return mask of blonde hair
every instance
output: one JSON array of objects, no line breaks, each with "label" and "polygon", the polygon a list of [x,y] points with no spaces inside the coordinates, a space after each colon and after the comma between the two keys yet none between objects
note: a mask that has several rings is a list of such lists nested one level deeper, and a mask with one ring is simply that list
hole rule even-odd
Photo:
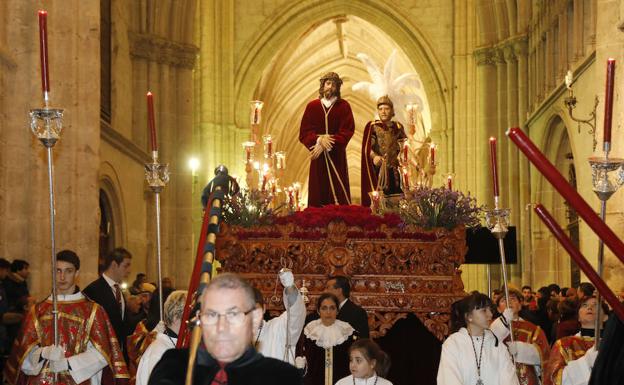
[{"label": "blonde hair", "polygon": [[167,326],[171,326],[177,319],[181,319],[183,314],[184,306],[186,301],[187,295],[187,290],[176,290],[169,295],[166,300],[163,306],[163,321]]}]

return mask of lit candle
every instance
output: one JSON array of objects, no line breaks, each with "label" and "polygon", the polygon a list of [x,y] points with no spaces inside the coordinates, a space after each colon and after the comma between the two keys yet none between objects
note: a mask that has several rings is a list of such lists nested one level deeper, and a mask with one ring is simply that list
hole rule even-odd
[{"label": "lit candle", "polygon": [[606,84],[605,97],[604,129],[603,134],[603,144],[605,153],[610,151],[611,133],[612,120],[613,98],[614,85],[615,67],[615,59],[609,57],[607,64]]},{"label": "lit candle", "polygon": [[403,146],[403,159],[404,163],[408,164],[408,146],[407,141],[406,141]]},{"label": "lit candle", "polygon": [[624,244],[612,230],[607,226],[587,203],[569,183],[539,150],[520,128],[515,127],[510,129],[507,133],[509,137],[541,173],[576,211],[622,262],[624,262]]},{"label": "lit candle", "polygon": [[153,154],[157,153],[157,141],[155,123],[154,115],[153,94],[148,91],[146,97],[147,97],[148,117],[148,127],[150,134],[151,149]]},{"label": "lit candle", "polygon": [[255,142],[249,141],[247,141],[242,143],[242,145],[245,151],[246,159],[246,163],[250,163],[253,159],[253,151],[255,146]]},{"label": "lit candle", "polygon": [[261,111],[263,107],[263,102],[258,100],[253,100],[255,101],[251,101],[251,124],[254,125],[259,125],[261,120]]},{"label": "lit candle", "polygon": [[284,151],[279,151],[275,153],[276,163],[276,168],[279,170],[281,170],[285,168],[285,155],[286,155]]},{"label": "lit candle", "polygon": [[262,179],[261,191],[264,192],[265,190],[267,179],[267,174],[263,174]]},{"label": "lit candle", "polygon": [[573,80],[573,75],[571,70],[568,70],[565,77],[565,81],[566,87],[567,89],[571,89],[571,87]]},{"label": "lit candle", "polygon": [[447,177],[447,186],[448,190],[452,190],[452,176],[450,175],[448,176]]},{"label": "lit candle", "polygon": [[494,198],[499,197],[498,175],[497,174],[497,162],[496,145],[497,139],[491,136],[489,140],[490,148],[490,153],[492,178],[493,182]]},{"label": "lit candle", "polygon": [[44,101],[47,106],[49,99],[50,86],[49,79],[48,56],[47,22],[47,11],[43,10],[38,10],[39,28],[40,52],[41,72],[42,90],[44,94]]},{"label": "lit candle", "polygon": [[404,191],[409,191],[410,187],[408,172],[407,168],[405,168],[403,169],[404,187]]},{"label": "lit candle", "polygon": [[373,213],[375,213],[376,212],[378,208],[379,198],[379,194],[377,191],[373,191],[371,194],[372,208]]},{"label": "lit candle", "polygon": [[432,143],[430,146],[430,162],[432,166],[435,165],[435,145]]}]

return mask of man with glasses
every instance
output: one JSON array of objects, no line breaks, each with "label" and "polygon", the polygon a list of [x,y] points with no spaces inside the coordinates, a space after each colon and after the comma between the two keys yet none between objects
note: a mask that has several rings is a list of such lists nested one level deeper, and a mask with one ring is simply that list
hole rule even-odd
[{"label": "man with glasses", "polygon": [[[253,287],[244,279],[234,274],[226,273],[215,277],[206,287],[200,297],[201,306],[200,317],[203,343],[198,350],[193,375],[195,384],[226,385],[246,384],[250,385],[275,383],[284,384],[302,384],[301,374],[294,366],[276,359],[264,357],[253,348],[252,341],[262,320],[262,309],[256,305]],[[151,374],[149,385],[159,385],[184,384],[189,353],[188,349],[174,349],[166,352]]]}]

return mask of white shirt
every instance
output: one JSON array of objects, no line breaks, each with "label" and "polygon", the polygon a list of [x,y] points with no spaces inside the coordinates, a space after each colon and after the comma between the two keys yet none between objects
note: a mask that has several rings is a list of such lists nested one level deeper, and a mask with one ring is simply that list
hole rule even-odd
[{"label": "white shirt", "polygon": [[[92,385],[99,385],[101,382],[102,369],[106,367],[108,363],[103,355],[97,350],[93,344],[89,341],[85,352],[74,355],[67,358],[68,363],[70,368],[69,372],[74,381],[78,384],[90,379]],[[39,374],[47,360],[40,360],[41,351],[39,345],[34,345],[28,353],[22,364],[21,368],[22,372],[29,376],[35,376]],[[57,302],[82,300],[85,296],[80,292],[68,295],[57,295]],[[52,299],[51,295],[48,299]]]},{"label": "white shirt", "polygon": [[[597,354],[596,349],[592,347],[581,357],[575,360],[568,362],[564,368],[562,374],[562,385],[587,385],[590,379],[591,373]],[[575,335],[581,337],[580,332]]]},{"label": "white shirt", "polygon": [[339,310],[341,309],[348,300],[348,298],[346,298],[341,302],[340,302],[339,306]]},{"label": "white shirt", "polygon": [[353,385],[354,383],[357,385],[393,385],[390,381],[376,375],[366,379],[358,378],[353,379],[353,374],[343,378],[338,381],[335,385]]},{"label": "white shirt", "polygon": [[160,360],[165,352],[170,349],[174,349],[177,342],[177,338],[170,337],[163,333],[158,333],[155,340],[146,349],[139,362],[136,375],[136,385],[147,385],[149,380],[150,375],[153,369]]},{"label": "white shirt", "polygon": [[118,283],[104,273],[102,273],[102,276],[109,285],[110,286],[113,293],[113,295],[116,299],[116,290],[115,285],[118,285],[119,287],[120,292],[121,296],[121,315],[122,319],[124,318],[125,306],[125,299],[121,288],[121,284]]},{"label": "white shirt", "polygon": [[289,308],[286,302],[287,295],[284,290],[284,299],[286,310],[280,316],[267,321],[263,321],[256,337],[256,349],[264,356],[274,358],[288,362],[294,365],[296,345],[305,323],[306,311],[305,305],[302,297],[297,290],[297,297],[293,305]]},{"label": "white shirt", "polygon": [[[475,350],[478,358],[483,343],[483,348],[480,369],[480,377],[484,385],[519,385],[519,383],[511,357],[505,345],[500,341],[496,344],[496,339],[491,331],[486,330],[483,336],[477,337],[470,337],[465,327],[448,337],[442,346],[442,352],[437,377],[437,385],[475,385],[479,377],[477,369],[477,358],[475,358]],[[474,349],[470,339],[474,341]]]},{"label": "white shirt", "polygon": [[[514,360],[518,363],[535,366],[538,374],[541,370],[541,357],[540,352],[534,344],[525,342],[515,341],[517,352]],[[499,341],[504,341],[509,336],[510,332],[509,328],[505,326],[500,317],[496,318],[490,326],[490,330],[495,334]],[[517,319],[523,321],[522,317]]]}]

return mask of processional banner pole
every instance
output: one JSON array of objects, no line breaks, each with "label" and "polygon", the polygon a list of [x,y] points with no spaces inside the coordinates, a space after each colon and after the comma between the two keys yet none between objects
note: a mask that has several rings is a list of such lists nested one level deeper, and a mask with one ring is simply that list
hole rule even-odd
[{"label": "processional banner pole", "polygon": [[[215,260],[216,248],[216,236],[219,231],[219,226],[222,215],[222,209],[225,196],[229,193],[231,184],[236,182],[228,174],[227,168],[221,164],[215,171],[216,177],[205,187],[201,202],[204,206],[204,220],[202,224],[202,234],[200,234],[198,253],[188,292],[196,294],[187,296],[183,317],[185,323],[192,307],[196,309],[194,319],[190,320],[188,324],[192,327],[190,339],[186,328],[181,328],[177,344],[178,349],[188,342],[189,350],[189,359],[187,365],[185,384],[189,385],[193,384],[193,371],[199,345],[201,341],[200,312],[198,307],[202,292],[211,280],[212,267]],[[237,192],[237,186],[231,187]]]},{"label": "processional banner pole", "polygon": [[159,299],[159,320],[163,321],[163,301],[162,278],[161,230],[161,217],[160,194],[169,181],[169,175],[168,164],[163,164],[159,162],[154,113],[153,98],[153,93],[147,92],[148,126],[150,132],[150,136],[152,155],[152,163],[145,163],[145,174],[146,180],[155,197],[156,219],[156,246]]},{"label": "processional banner pole", "polygon": [[[63,128],[63,109],[53,108],[50,107],[50,87],[48,62],[47,17],[47,11],[41,9],[38,14],[42,88],[43,93],[44,107],[30,110],[30,130],[46,149],[47,153],[48,184],[49,190],[50,236],[50,246],[52,284],[53,322],[54,344],[59,346],[58,316],[57,287],[56,272],[57,268],[55,234],[55,206],[54,183],[53,147],[60,138],[60,135]],[[56,374],[54,380],[56,383]]]},{"label": "processional banner pole", "polygon": [[[505,297],[506,303],[506,307],[510,308],[509,292],[506,263],[506,257],[504,245],[504,239],[508,231],[510,211],[510,209],[500,208],[500,198],[498,182],[497,165],[496,138],[490,137],[489,141],[490,149],[490,155],[494,197],[494,209],[486,212],[486,224],[498,242],[501,264]],[[513,343],[514,340],[512,320],[509,320],[510,339]]]}]

